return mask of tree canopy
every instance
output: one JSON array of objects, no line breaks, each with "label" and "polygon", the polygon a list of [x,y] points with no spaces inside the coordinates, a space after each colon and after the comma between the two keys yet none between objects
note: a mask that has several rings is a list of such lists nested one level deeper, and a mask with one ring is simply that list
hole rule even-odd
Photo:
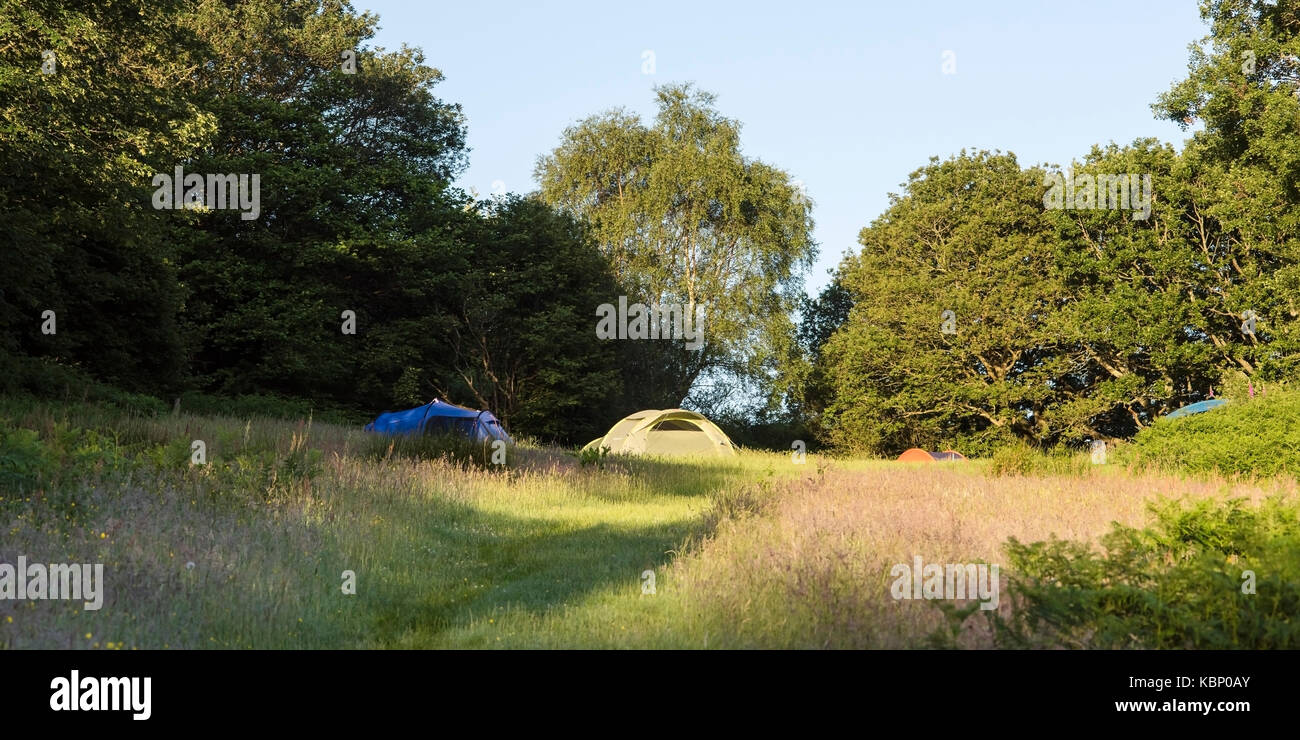
[{"label": "tree canopy", "polygon": [[[962,154],[917,170],[885,213],[861,233],[862,251],[842,263],[834,286],[848,291],[853,305],[817,355],[822,362],[803,387],[827,437],[847,448],[894,454],[907,446],[960,446],[977,453],[1014,438],[1045,445],[1130,436],[1174,408],[1206,398],[1237,374],[1268,381],[1294,379],[1300,370],[1297,337],[1300,291],[1297,232],[1300,197],[1300,17],[1292,4],[1223,0],[1202,5],[1212,33],[1193,48],[1188,78],[1175,84],[1153,107],[1157,114],[1186,126],[1205,122],[1180,151],[1150,139],[1097,147],[1067,168],[1020,167],[1011,155]],[[1116,176],[1138,184],[1115,206],[1105,192]],[[950,332],[939,325],[942,311],[952,311]]]},{"label": "tree canopy", "polygon": [[[963,151],[922,165],[859,234],[859,251],[843,261],[819,297],[802,295],[803,279],[816,254],[811,203],[786,171],[743,150],[740,122],[723,115],[715,95],[684,83],[657,87],[652,121],[617,108],[576,120],[536,162],[537,192],[477,200],[454,185],[468,164],[467,123],[459,105],[436,94],[444,76],[418,49],[370,47],[379,19],[338,0],[204,0],[72,5],[51,0],[0,0],[0,183],[5,269],[0,275],[0,391],[50,392],[54,370],[161,397],[193,392],[307,399],[361,415],[425,402],[432,397],[490,409],[524,436],[569,443],[589,440],[631,410],[687,405],[717,415],[739,438],[788,447],[792,436],[885,455],[913,446],[983,453],[1012,440],[1051,445],[1130,437],[1173,408],[1209,397],[1239,377],[1272,383],[1300,376],[1300,10],[1292,3],[1210,0],[1201,5],[1210,33],[1192,48],[1187,76],[1154,101],[1155,115],[1195,130],[1180,148],[1148,138],[1096,146],[1066,165],[1022,165],[1010,151]],[[702,341],[611,341],[595,330],[604,309],[627,302],[704,313]]]},{"label": "tree canopy", "polygon": [[783,170],[741,153],[740,124],[717,111],[715,96],[685,84],[656,87],[658,114],[650,126],[625,110],[613,110],[586,118],[565,131],[557,149],[539,159],[536,169],[542,199],[591,224],[592,233],[633,302],[682,304],[692,316],[697,305],[705,306],[705,341],[699,351],[663,341],[645,349],[644,375],[668,407],[678,405],[702,377],[710,372],[746,378],[761,377],[793,335],[791,314],[800,294],[803,274],[815,256],[810,204]]}]

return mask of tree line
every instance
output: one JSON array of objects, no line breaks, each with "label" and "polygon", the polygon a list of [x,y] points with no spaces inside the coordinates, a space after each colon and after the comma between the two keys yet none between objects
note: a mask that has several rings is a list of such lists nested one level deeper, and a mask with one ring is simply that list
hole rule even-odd
[{"label": "tree line", "polygon": [[1022,166],[1011,153],[979,151],[933,160],[913,173],[885,212],[860,232],[861,251],[844,260],[826,291],[809,305],[804,319],[805,379],[791,402],[820,433],[843,448],[886,454],[914,446],[984,452],[1014,439],[1046,446],[1131,436],[1171,409],[1207,398],[1242,374],[1252,383],[1294,380],[1300,370],[1300,100],[1300,9],[1290,3],[1219,0],[1202,5],[1211,32],[1193,51],[1189,73],[1152,105],[1156,115],[1187,128],[1202,122],[1180,151],[1151,139],[1097,147],[1067,167]]},{"label": "tree line", "polygon": [[[578,122],[538,164],[539,192],[480,200],[452,185],[467,164],[466,123],[460,106],[433,94],[443,76],[416,49],[367,48],[379,18],[334,0],[137,1],[85,6],[45,0],[6,0],[0,30],[4,130],[0,132],[0,208],[6,213],[4,277],[0,285],[0,384],[9,391],[46,391],[53,364],[124,389],[164,397],[192,389],[220,396],[263,395],[310,399],[367,414],[426,402],[431,396],[493,410],[515,430],[544,441],[586,442],[632,409],[681,406],[706,373],[730,382],[770,370],[772,351],[794,332],[790,309],[799,291],[799,268],[811,260],[810,220],[782,172],[741,154],[736,123],[718,114],[711,97],[686,85],[661,88],[655,122],[620,113]],[[707,307],[704,344],[693,351],[673,342],[603,341],[596,336],[597,307],[620,299]],[[197,189],[214,180],[239,182],[242,209],[218,208]]]},{"label": "tree line", "polygon": [[[1015,439],[1048,446],[1130,436],[1173,408],[1208,397],[1238,376],[1269,383],[1296,378],[1300,281],[1296,205],[1300,197],[1300,19],[1290,3],[1218,0],[1203,5],[1211,34],[1193,51],[1188,75],[1154,103],[1156,116],[1196,130],[1180,149],[1153,139],[1099,146],[1068,166],[1023,165],[1009,152],[968,151],[917,168],[815,298],[803,298],[802,281],[816,255],[811,202],[783,169],[743,153],[740,123],[721,114],[713,95],[685,84],[659,87],[652,121],[618,108],[577,120],[535,164],[535,192],[479,200],[453,185],[469,158],[462,108],[435,95],[443,75],[416,49],[368,48],[379,18],[335,0],[129,1],[86,8],[48,0],[4,0],[0,35],[0,208],[6,215],[0,297],[0,391],[46,392],[55,366],[125,389],[166,398],[183,391],[309,399],[366,414],[421,403],[434,396],[495,411],[516,432],[545,441],[586,442],[630,410],[686,405],[713,415],[739,442],[786,448],[796,439],[884,455],[914,446],[982,453]],[[702,343],[601,339],[596,319],[621,301],[703,315]],[[257,207],[186,207],[188,174],[230,176],[256,187]]]}]

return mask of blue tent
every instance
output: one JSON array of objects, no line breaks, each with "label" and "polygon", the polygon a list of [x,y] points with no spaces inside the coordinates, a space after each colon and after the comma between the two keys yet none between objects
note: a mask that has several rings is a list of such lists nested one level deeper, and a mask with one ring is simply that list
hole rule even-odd
[{"label": "blue tent", "polygon": [[485,442],[501,440],[513,445],[513,441],[495,416],[488,410],[477,411],[434,399],[430,404],[407,410],[380,414],[375,420],[364,427],[365,431],[389,435],[460,434],[476,442]]},{"label": "blue tent", "polygon": [[1164,418],[1178,418],[1184,416],[1201,413],[1226,404],[1226,401],[1222,399],[1211,399],[1187,405],[1167,414]]}]

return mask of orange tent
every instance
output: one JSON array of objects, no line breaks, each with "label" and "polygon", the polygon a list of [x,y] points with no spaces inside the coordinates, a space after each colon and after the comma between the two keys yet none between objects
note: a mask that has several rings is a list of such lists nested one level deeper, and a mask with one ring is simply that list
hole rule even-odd
[{"label": "orange tent", "polygon": [[917,448],[911,448],[902,453],[897,459],[898,461],[915,462],[956,461],[965,461],[967,458],[955,451],[950,450],[941,452],[930,452]]}]

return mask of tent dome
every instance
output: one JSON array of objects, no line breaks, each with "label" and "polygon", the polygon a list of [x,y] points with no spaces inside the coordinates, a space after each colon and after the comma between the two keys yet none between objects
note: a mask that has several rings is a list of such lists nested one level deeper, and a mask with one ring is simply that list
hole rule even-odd
[{"label": "tent dome", "polygon": [[583,450],[609,449],[611,453],[662,455],[707,455],[730,456],[737,454],[735,446],[723,431],[703,415],[683,409],[655,410],[636,411],[614,424],[606,435],[587,444]]},{"label": "tent dome", "polygon": [[967,459],[961,453],[951,450],[940,452],[931,452],[923,450],[919,448],[910,448],[900,455],[897,459],[898,461],[915,462],[956,461],[963,461]]},{"label": "tent dome", "polygon": [[428,404],[408,410],[380,414],[375,420],[364,427],[365,431],[391,435],[443,434],[460,434],[476,442],[500,440],[513,444],[511,438],[494,415],[488,410],[477,411],[435,399]]},{"label": "tent dome", "polygon": [[1226,401],[1222,399],[1211,399],[1184,406],[1167,414],[1164,418],[1172,419],[1204,412],[1226,404]]}]

